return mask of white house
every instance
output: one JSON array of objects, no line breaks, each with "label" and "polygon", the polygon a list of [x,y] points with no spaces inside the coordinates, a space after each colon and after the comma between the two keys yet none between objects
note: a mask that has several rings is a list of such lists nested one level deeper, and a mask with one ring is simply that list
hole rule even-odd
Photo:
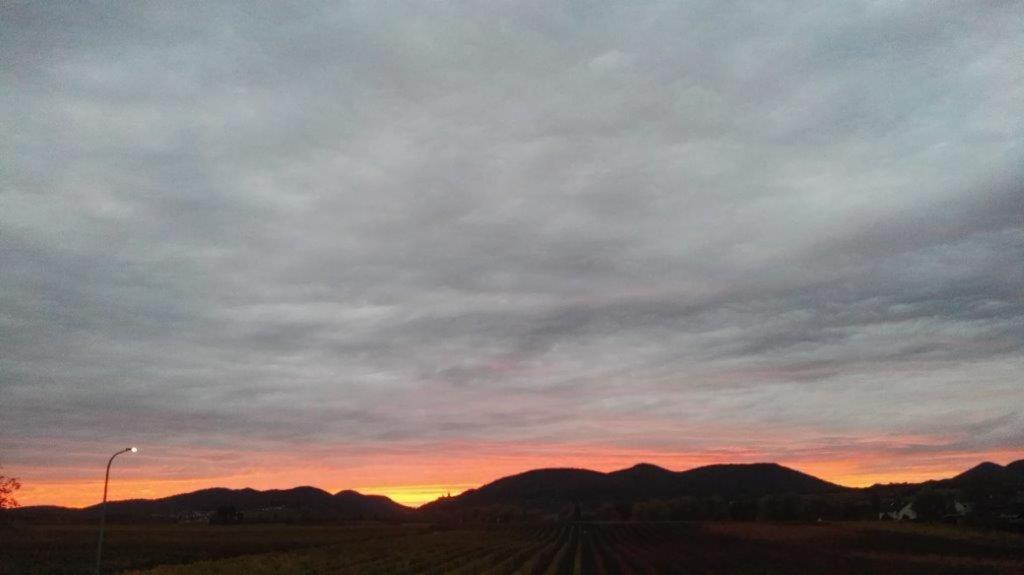
[{"label": "white house", "polygon": [[909,503],[896,511],[883,512],[879,514],[879,519],[886,519],[899,521],[906,520],[917,520],[917,514],[913,508],[913,503]]},{"label": "white house", "polygon": [[896,520],[916,520],[918,516],[917,512],[913,508],[913,503],[909,503],[900,509],[896,516]]}]

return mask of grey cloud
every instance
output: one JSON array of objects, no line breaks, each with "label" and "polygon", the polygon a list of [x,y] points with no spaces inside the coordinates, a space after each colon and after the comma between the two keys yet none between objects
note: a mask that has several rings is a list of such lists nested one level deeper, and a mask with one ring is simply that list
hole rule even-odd
[{"label": "grey cloud", "polygon": [[[833,434],[962,433],[978,438],[964,449],[1005,449],[1019,436],[1019,421],[974,434],[971,409],[998,415],[1024,397],[1007,390],[1024,349],[1024,224],[1020,70],[1005,63],[1024,48],[1024,20],[1016,3],[786,4],[739,8],[712,1],[597,7],[570,5],[273,4],[74,6],[18,2],[3,9],[0,115],[9,135],[0,145],[0,349],[0,434],[17,464],[33,441],[63,437],[81,441],[108,432],[143,434],[155,442],[185,424],[192,430],[182,442],[204,438],[226,445],[262,440],[411,444],[415,439],[580,440],[614,416],[646,421],[637,428],[601,436],[611,444],[677,445],[668,430],[688,433],[687,417],[815,430],[824,445]],[[882,390],[921,403],[900,425],[880,415],[891,400]],[[974,368],[995,396],[956,388],[949,374],[967,378]],[[838,399],[846,405],[820,418],[810,412]]]}]

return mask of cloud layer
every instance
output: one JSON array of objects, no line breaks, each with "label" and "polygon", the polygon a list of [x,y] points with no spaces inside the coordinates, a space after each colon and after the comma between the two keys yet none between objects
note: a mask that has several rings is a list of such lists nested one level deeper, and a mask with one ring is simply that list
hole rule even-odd
[{"label": "cloud layer", "polygon": [[[949,463],[1017,450],[1024,441],[1024,128],[1023,9],[1016,2],[782,3],[739,8],[716,2],[656,3],[601,7],[545,3],[311,4],[132,4],[118,7],[13,4],[3,8],[0,170],[0,463],[31,480],[73,480],[94,474],[96,454],[130,441],[161,452],[137,473],[165,480],[196,472],[215,477],[223,463],[307,453],[341,482],[381,454],[409,463],[402,480],[465,482],[435,468],[508,448],[553,465],[560,450],[644,452],[669,463],[701,460],[857,461],[860,471]],[[195,467],[176,460],[202,447]]]}]

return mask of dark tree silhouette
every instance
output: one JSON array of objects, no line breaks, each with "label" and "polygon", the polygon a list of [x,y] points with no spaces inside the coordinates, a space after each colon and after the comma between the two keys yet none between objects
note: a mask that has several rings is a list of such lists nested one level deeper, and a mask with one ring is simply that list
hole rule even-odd
[{"label": "dark tree silhouette", "polygon": [[212,525],[224,525],[242,523],[244,515],[233,506],[228,505],[218,507],[214,513],[210,517],[208,522]]},{"label": "dark tree silhouette", "polygon": [[913,503],[913,508],[920,520],[931,521],[940,519],[948,512],[950,505],[950,497],[945,493],[927,487],[920,490],[915,497]]},{"label": "dark tree silhouette", "polygon": [[[0,510],[17,507],[18,503],[13,497],[13,493],[22,487],[20,483],[16,478],[4,476],[0,473]],[[2,471],[2,466],[0,466],[0,471]]]}]

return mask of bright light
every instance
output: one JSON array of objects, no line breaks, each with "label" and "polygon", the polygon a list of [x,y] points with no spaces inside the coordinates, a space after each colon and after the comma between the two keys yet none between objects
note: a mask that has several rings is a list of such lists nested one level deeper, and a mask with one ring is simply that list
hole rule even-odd
[{"label": "bright light", "polygon": [[133,447],[130,448],[130,450],[132,453],[136,453],[138,452],[138,448],[133,446]]}]

